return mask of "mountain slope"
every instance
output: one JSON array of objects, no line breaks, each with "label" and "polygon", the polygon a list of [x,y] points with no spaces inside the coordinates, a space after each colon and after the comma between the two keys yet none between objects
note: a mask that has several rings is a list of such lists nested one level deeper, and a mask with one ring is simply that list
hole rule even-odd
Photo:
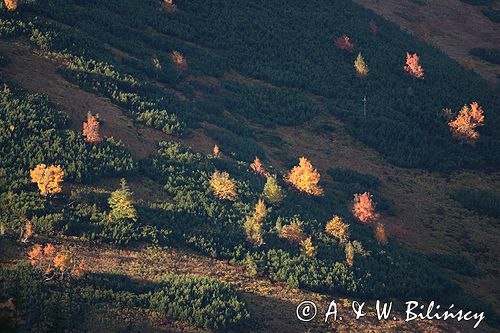
[{"label": "mountain slope", "polygon": [[[435,297],[469,306],[467,297],[448,275],[463,283],[467,291],[488,300],[498,310],[498,219],[470,213],[449,197],[461,187],[495,190],[499,183],[496,160],[498,116],[489,112],[477,146],[466,147],[453,142],[443,120],[436,116],[442,107],[478,97],[488,112],[497,104],[480,78],[463,70],[440,53],[411,38],[408,42],[424,51],[427,76],[423,83],[407,78],[398,59],[405,54],[382,53],[377,41],[388,47],[402,33],[386,22],[378,21],[380,29],[376,37],[367,36],[368,18],[381,20],[355,6],[340,7],[320,1],[308,4],[265,3],[262,11],[250,10],[260,4],[179,2],[175,11],[153,0],[139,5],[133,2],[40,1],[33,5],[21,6],[15,13],[2,13],[1,37],[16,38],[1,42],[0,49],[12,62],[2,70],[2,77],[32,91],[46,93],[57,105],[58,110],[70,114],[69,135],[77,138],[87,112],[99,113],[104,134],[120,140],[135,159],[130,169],[119,168],[121,162],[111,163],[116,170],[101,174],[94,164],[93,189],[80,184],[90,182],[78,176],[82,171],[68,158],[58,156],[47,146],[47,156],[36,155],[39,162],[59,162],[69,170],[64,194],[38,202],[26,175],[36,160],[16,164],[14,159],[3,161],[2,168],[14,170],[2,184],[2,205],[16,207],[23,192],[30,195],[25,213],[29,219],[48,222],[35,225],[38,234],[75,236],[113,243],[156,243],[182,248],[193,248],[205,254],[250,265],[274,280],[287,282],[292,287],[360,297]],[[262,190],[263,180],[251,172],[248,165],[257,153],[279,178],[302,156],[307,156],[320,171],[326,195],[320,199],[301,195],[280,181],[287,192],[287,200],[270,211],[265,223],[266,246],[255,248],[245,241],[242,225]],[[348,206],[355,192],[372,191],[392,241],[387,247],[374,242],[371,229],[352,219]],[[140,223],[112,225],[107,219],[106,195],[116,188],[120,176],[127,176],[137,201]],[[353,269],[344,263],[344,247],[324,235],[324,224],[334,214],[340,214],[351,226],[353,240],[359,240],[372,255],[357,253]],[[298,217],[318,248],[318,258],[308,258],[277,236],[276,224],[289,223]],[[352,31],[355,43],[368,58],[372,73],[366,82],[353,76],[352,57],[333,48],[332,37]],[[236,203],[218,201],[209,189],[209,177],[215,169],[228,171],[238,184],[239,198]],[[310,18],[301,11],[326,22],[334,14],[343,18],[325,27],[309,23],[300,31],[290,21],[304,22]],[[20,225],[19,211],[10,208],[6,225],[13,233]],[[188,66],[176,67],[169,52],[177,49],[183,52]],[[369,93],[369,115],[363,118],[358,111],[363,93]],[[30,155],[31,147],[5,149],[6,156]],[[223,159],[207,155],[216,142],[222,149]],[[256,33],[243,36],[234,29],[241,24]],[[352,24],[360,14],[367,21],[364,28]],[[8,110],[4,120],[23,122]],[[444,170],[440,172],[403,168],[408,166]],[[29,104],[18,112],[34,114]],[[464,268],[446,264],[454,259]],[[399,279],[405,282],[404,290],[394,282]],[[386,74],[385,88],[378,81]],[[5,95],[6,100],[26,97]],[[392,48],[402,51],[406,45],[397,45]],[[485,309],[483,302],[472,306]],[[463,171],[462,166],[477,168]],[[253,20],[242,14],[250,12]],[[3,122],[7,134],[9,123]],[[209,11],[215,5],[219,12]]]}]

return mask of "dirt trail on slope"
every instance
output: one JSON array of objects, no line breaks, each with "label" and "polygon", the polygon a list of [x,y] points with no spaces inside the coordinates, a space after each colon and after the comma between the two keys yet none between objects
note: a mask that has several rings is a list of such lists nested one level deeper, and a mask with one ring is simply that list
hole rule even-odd
[{"label": "dirt trail on slope", "polygon": [[61,65],[54,61],[36,54],[34,50],[21,41],[0,41],[0,49],[12,62],[2,70],[2,75],[6,80],[14,82],[30,91],[46,94],[51,101],[55,103],[57,108],[70,116],[71,122],[70,128],[76,131],[81,131],[83,122],[87,120],[87,113],[91,112],[94,114],[98,113],[102,121],[101,131],[104,136],[113,137],[123,142],[130,150],[133,156],[140,159],[144,158],[156,152],[158,142],[162,140],[180,141],[200,151],[207,153],[213,148],[213,142],[205,136],[201,130],[193,131],[189,137],[181,139],[176,138],[159,131],[135,122],[128,118],[124,110],[114,105],[107,99],[83,90],[78,86],[67,81],[57,73],[57,68]]},{"label": "dirt trail on slope", "polygon": [[469,5],[457,0],[424,0],[420,1],[410,0],[352,0],[367,8],[371,9],[376,13],[397,24],[404,29],[412,32],[427,42],[439,48],[461,64],[472,67],[476,72],[495,85],[499,82],[496,75],[500,74],[500,65],[491,64],[469,55],[469,50],[475,47],[500,48],[500,24],[493,22],[481,13],[481,7]]}]

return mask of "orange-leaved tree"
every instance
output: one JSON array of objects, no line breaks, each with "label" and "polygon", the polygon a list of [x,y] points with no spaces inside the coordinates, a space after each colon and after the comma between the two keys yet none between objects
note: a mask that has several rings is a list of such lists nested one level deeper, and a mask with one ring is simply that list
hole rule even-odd
[{"label": "orange-leaved tree", "polygon": [[213,148],[213,155],[218,158],[220,157],[220,149],[218,145],[216,143]]},{"label": "orange-leaved tree", "polygon": [[293,185],[297,189],[302,192],[308,193],[308,194],[316,196],[322,195],[324,191],[318,184],[320,180],[320,173],[312,166],[311,162],[304,157],[300,157],[299,160],[299,165],[294,167],[285,178],[285,180]]},{"label": "orange-leaved tree", "polygon": [[332,219],[328,221],[325,227],[325,232],[334,237],[343,243],[348,241],[350,236],[349,225],[343,222],[342,218],[338,215],[334,215]]},{"label": "orange-leaved tree", "polygon": [[83,275],[85,270],[85,264],[82,262],[78,263],[69,252],[62,250],[57,250],[50,242],[44,246],[37,244],[28,252],[28,257],[32,266],[46,278],[46,280],[50,280],[56,277],[62,279],[68,274],[70,274],[77,277]]},{"label": "orange-leaved tree", "polygon": [[345,35],[338,37],[335,40],[335,46],[340,49],[343,50],[350,52],[352,52],[354,48],[354,46],[350,41],[349,37]]},{"label": "orange-leaved tree", "polygon": [[46,196],[61,192],[62,191],[61,184],[64,178],[64,172],[60,166],[50,165],[52,166],[47,166],[44,164],[39,164],[32,170],[30,170],[30,174],[32,182],[37,183],[39,189],[42,195]]},{"label": "orange-leaved tree", "polygon": [[18,5],[18,0],[4,0],[5,5],[6,7],[9,11],[13,11],[17,9]]},{"label": "orange-leaved tree", "polygon": [[375,237],[376,241],[380,244],[387,244],[388,241],[384,225],[381,223],[377,223],[375,226]]},{"label": "orange-leaved tree", "polygon": [[415,53],[413,55],[407,52],[406,66],[405,64],[404,69],[404,70],[409,73],[412,77],[420,79],[424,79],[424,71],[421,65],[420,64],[419,56]]},{"label": "orange-leaved tree", "polygon": [[268,172],[262,164],[259,158],[256,155],[254,162],[250,165],[253,171],[262,176],[266,178],[270,175],[269,174]]},{"label": "orange-leaved tree", "polygon": [[257,246],[264,244],[263,237],[263,232],[262,228],[264,220],[267,214],[266,207],[263,200],[259,199],[255,207],[254,213],[245,220],[244,227],[245,231],[247,240]]},{"label": "orange-leaved tree", "polygon": [[367,75],[369,71],[368,67],[365,62],[363,56],[359,53],[354,63],[354,65],[357,75],[362,78],[367,76]]},{"label": "orange-leaved tree", "polygon": [[170,12],[175,12],[177,8],[178,7],[174,4],[173,0],[164,0],[165,5],[167,6],[167,10]]},{"label": "orange-leaved tree", "polygon": [[297,221],[294,221],[289,224],[282,227],[279,231],[279,237],[282,238],[286,239],[291,243],[296,245],[300,245],[306,238],[307,237],[303,230],[301,222]]},{"label": "orange-leaved tree", "polygon": [[187,67],[187,63],[183,54],[178,51],[173,51],[171,54],[171,56],[172,60],[177,67],[181,69],[185,69]]},{"label": "orange-leaved tree", "polygon": [[237,200],[237,189],[236,182],[231,178],[227,172],[223,172],[215,171],[211,177],[210,184],[214,193],[219,199],[223,199],[233,201]]},{"label": "orange-leaved tree", "polygon": [[483,109],[479,106],[477,102],[472,102],[470,105],[470,109],[466,104],[462,108],[455,119],[450,121],[448,124],[452,133],[453,137],[459,140],[463,143],[471,144],[479,138],[479,134],[477,130],[478,126],[483,126],[484,120]]},{"label": "orange-leaved tree", "polygon": [[364,194],[355,194],[353,202],[352,211],[354,216],[362,223],[367,224],[378,221],[380,216],[375,210],[375,205],[371,194],[367,192],[362,193]]},{"label": "orange-leaved tree", "polygon": [[87,122],[83,122],[83,131],[84,141],[91,144],[98,144],[102,142],[102,138],[100,132],[100,124],[97,119],[93,115],[89,113],[88,115]]}]

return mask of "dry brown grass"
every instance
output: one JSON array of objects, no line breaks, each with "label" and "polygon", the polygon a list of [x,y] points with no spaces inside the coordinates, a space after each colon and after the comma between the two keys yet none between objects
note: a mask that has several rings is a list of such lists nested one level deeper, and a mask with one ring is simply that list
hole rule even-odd
[{"label": "dry brown grass", "polygon": [[[407,323],[401,320],[377,322],[372,301],[369,301],[369,315],[361,320],[355,320],[350,309],[352,300],[337,296],[327,296],[295,289],[263,277],[251,277],[245,273],[244,267],[231,265],[226,261],[217,260],[201,256],[191,251],[149,247],[134,250],[128,249],[118,249],[114,247],[76,240],[65,239],[64,244],[69,250],[78,255],[78,259],[86,259],[88,272],[113,272],[127,275],[137,281],[154,281],[166,273],[171,274],[190,274],[206,276],[232,284],[241,294],[248,306],[253,318],[251,328],[243,331],[252,332],[285,332],[289,333],[318,332],[432,332],[440,333],[459,331],[449,324],[423,321]],[[175,322],[159,320],[153,313],[131,313],[107,309],[119,326],[123,318],[138,332],[204,332],[179,322]],[[306,323],[298,321],[295,314],[296,306],[304,300],[310,300],[317,303],[319,310],[318,315],[313,321]],[[344,313],[342,321],[324,323],[324,314],[333,298],[338,303],[339,311]],[[7,252],[17,254],[17,258],[8,257],[11,262],[25,256],[26,248],[22,248],[17,244],[0,238],[0,247],[11,249]],[[92,331],[107,326],[100,313],[88,329]],[[394,314],[399,318],[405,318],[399,311]],[[4,254],[0,252],[0,263],[4,260]],[[118,331],[111,326],[107,330]]]},{"label": "dry brown grass", "polygon": [[[205,153],[211,150],[214,144],[212,140],[204,135],[203,130],[195,130],[187,137],[181,140],[154,129],[135,122],[128,118],[122,109],[112,104],[106,99],[85,91],[67,81],[57,73],[57,68],[65,63],[47,59],[34,53],[32,49],[22,42],[0,41],[0,49],[12,62],[1,72],[6,79],[16,82],[30,91],[45,93],[57,106],[71,117],[71,129],[81,132],[83,122],[87,120],[87,112],[98,110],[102,123],[101,134],[106,137],[113,137],[123,142],[131,151],[136,158],[143,158],[155,153],[157,149],[157,142],[164,140],[176,140],[201,151]],[[122,54],[120,50],[115,49],[114,53]]]}]

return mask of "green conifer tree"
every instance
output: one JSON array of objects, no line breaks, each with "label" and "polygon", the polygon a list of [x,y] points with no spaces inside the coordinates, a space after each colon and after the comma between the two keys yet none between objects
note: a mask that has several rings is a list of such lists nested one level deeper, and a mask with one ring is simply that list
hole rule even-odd
[{"label": "green conifer tree", "polygon": [[276,176],[271,176],[267,178],[264,188],[263,192],[263,196],[266,201],[271,204],[275,204],[279,203],[284,199],[285,195],[284,191],[283,190],[279,185],[277,181]]},{"label": "green conifer tree", "polygon": [[126,180],[122,178],[120,183],[121,187],[117,190],[111,193],[108,203],[111,209],[110,216],[111,219],[130,219],[137,222],[137,213],[133,205],[132,194],[129,189],[126,183]]}]

